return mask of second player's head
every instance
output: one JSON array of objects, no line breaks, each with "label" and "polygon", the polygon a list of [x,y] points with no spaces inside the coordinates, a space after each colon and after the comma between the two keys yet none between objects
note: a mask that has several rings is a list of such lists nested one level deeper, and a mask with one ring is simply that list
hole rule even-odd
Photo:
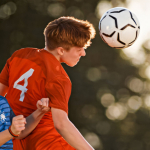
[{"label": "second player's head", "polygon": [[68,50],[72,47],[81,47],[88,48],[86,47],[90,46],[91,40],[92,39],[95,37],[95,30],[92,24],[87,21],[80,20],[73,17],[61,17],[57,19],[54,19],[56,20],[50,22],[46,27],[44,31],[46,48],[51,51],[52,50],[56,49],[58,47],[62,47],[66,50]]}]

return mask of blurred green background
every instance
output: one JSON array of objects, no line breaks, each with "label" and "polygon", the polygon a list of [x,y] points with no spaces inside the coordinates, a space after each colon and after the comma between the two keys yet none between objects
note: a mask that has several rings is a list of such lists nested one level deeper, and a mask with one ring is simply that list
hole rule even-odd
[{"label": "blurred green background", "polygon": [[[71,68],[63,64],[64,67],[71,79],[73,85],[69,105],[69,118],[93,147],[97,150],[150,150],[150,80],[150,42],[149,37],[145,38],[143,27],[141,27],[141,32],[137,41],[128,50],[120,50],[109,47],[100,39],[98,28],[98,24],[101,17],[104,12],[111,8],[120,6],[135,10],[134,8],[143,8],[144,11],[138,9],[137,14],[143,14],[147,9],[146,5],[150,2],[149,0],[132,0],[132,4],[130,0],[109,0],[105,1],[95,0],[0,0],[0,69],[1,71],[6,61],[14,51],[24,47],[29,47],[44,48],[44,40],[43,31],[47,23],[61,16],[74,16],[75,18],[87,20],[94,24],[97,32],[96,37],[92,42],[92,45],[85,51],[87,52],[86,56],[81,59],[77,66]],[[149,14],[147,14],[145,26],[148,24]],[[144,30],[148,33],[148,30]]]}]

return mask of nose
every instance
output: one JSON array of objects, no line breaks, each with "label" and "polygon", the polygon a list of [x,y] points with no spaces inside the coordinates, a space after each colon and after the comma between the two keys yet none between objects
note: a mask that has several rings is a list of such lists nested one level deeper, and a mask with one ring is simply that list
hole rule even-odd
[{"label": "nose", "polygon": [[84,48],[83,47],[81,54],[81,56],[86,56],[86,53]]}]

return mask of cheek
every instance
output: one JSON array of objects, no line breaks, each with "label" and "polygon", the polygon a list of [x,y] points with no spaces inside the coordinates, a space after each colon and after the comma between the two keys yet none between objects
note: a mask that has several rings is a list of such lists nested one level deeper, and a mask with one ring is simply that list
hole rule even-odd
[{"label": "cheek", "polygon": [[75,53],[74,56],[76,58],[80,56],[80,54],[79,53]]},{"label": "cheek", "polygon": [[70,59],[73,59],[77,57],[75,54],[72,54],[68,56]]}]

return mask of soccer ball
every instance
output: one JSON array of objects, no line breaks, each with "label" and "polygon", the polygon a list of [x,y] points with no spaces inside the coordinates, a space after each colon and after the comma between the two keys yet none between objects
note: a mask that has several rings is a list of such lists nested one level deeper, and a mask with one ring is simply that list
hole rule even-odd
[{"label": "soccer ball", "polygon": [[99,22],[99,32],[101,37],[103,41],[109,45],[111,47],[120,49],[122,48],[126,48],[132,45],[136,40],[139,34],[140,30],[140,25],[138,20],[136,16],[129,10],[125,8],[121,7],[116,7],[107,11],[102,17]]}]

